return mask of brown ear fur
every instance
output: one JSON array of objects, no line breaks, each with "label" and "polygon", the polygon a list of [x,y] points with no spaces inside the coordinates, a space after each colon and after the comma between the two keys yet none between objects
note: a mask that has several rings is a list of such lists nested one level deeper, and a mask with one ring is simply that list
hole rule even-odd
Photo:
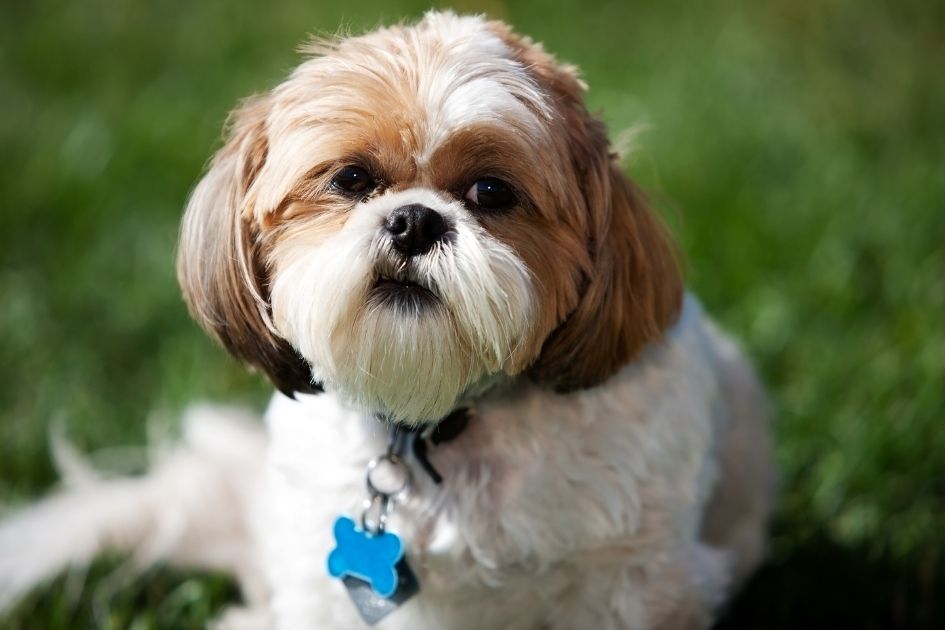
[{"label": "brown ear fur", "polygon": [[677,318],[682,299],[682,282],[669,234],[658,218],[648,207],[642,195],[622,172],[616,155],[610,152],[605,125],[588,113],[583,101],[583,87],[573,67],[560,65],[535,42],[513,34],[502,24],[494,27],[539,83],[554,99],[565,129],[571,166],[585,202],[583,220],[572,220],[572,225],[586,225],[588,250],[594,268],[585,277],[578,304],[545,341],[539,356],[529,370],[531,377],[539,383],[563,390],[593,386],[605,380],[626,364],[647,344],[660,338],[667,327]]},{"label": "brown ear fur", "polygon": [[530,374],[539,382],[564,390],[593,386],[605,380],[627,363],[646,345],[661,338],[664,331],[677,317],[682,299],[682,283],[666,230],[646,206],[641,196],[616,165],[611,165],[602,192],[608,197],[597,201],[609,216],[603,223],[599,222],[590,242],[594,248],[594,271],[587,279],[578,306],[546,340],[538,359],[531,368]]},{"label": "brown ear fur", "polygon": [[266,159],[268,146],[265,131],[265,120],[269,105],[265,97],[258,97],[249,101],[232,115],[228,143],[215,155],[207,172],[192,194],[182,222],[177,264],[178,278],[191,314],[206,331],[242,362],[261,369],[283,393],[319,391],[312,383],[308,366],[288,343],[274,332],[269,316],[268,291],[258,249],[257,228],[248,209],[244,208],[246,193]]}]

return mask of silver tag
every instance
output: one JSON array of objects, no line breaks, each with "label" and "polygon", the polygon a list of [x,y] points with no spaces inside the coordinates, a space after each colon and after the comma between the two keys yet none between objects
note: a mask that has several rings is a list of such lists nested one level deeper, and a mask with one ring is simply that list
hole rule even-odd
[{"label": "silver tag", "polygon": [[382,597],[376,594],[369,583],[356,577],[346,576],[342,580],[362,619],[369,625],[374,625],[419,592],[419,585],[415,575],[409,567],[405,559],[401,559],[395,567],[398,578],[397,588],[393,595],[387,598]]}]

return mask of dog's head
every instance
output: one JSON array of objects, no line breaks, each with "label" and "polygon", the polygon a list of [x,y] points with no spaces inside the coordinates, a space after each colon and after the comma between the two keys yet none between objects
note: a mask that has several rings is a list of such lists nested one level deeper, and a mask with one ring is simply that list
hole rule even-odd
[{"label": "dog's head", "polygon": [[668,236],[611,154],[604,125],[587,112],[575,68],[557,63],[540,45],[481,18],[431,12],[417,25],[384,29],[359,37],[318,42],[307,49],[311,56],[281,86],[245,102],[233,115],[229,137],[192,195],[182,225],[178,275],[193,316],[236,357],[260,369],[284,392],[310,391],[316,382],[369,410],[413,423],[441,418],[466,394],[497,378],[526,374],[540,384],[562,390],[601,383],[667,327],[680,307],[681,285]]}]

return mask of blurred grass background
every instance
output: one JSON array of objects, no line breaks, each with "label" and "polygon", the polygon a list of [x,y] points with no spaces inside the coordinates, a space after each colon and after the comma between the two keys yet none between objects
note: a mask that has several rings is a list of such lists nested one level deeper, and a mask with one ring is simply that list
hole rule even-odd
[{"label": "blurred grass background", "polygon": [[[643,124],[628,170],[650,191],[684,245],[689,282],[720,321],[738,335],[756,358],[778,404],[777,437],[784,486],[769,563],[722,622],[724,628],[796,628],[800,627],[931,628],[945,623],[945,246],[945,3],[925,1],[796,0],[632,3],[585,0],[496,2],[451,4],[508,20],[584,70],[592,108],[600,109],[614,132]],[[269,387],[223,356],[188,319],[172,273],[177,225],[187,195],[219,139],[221,124],[237,99],[274,85],[299,61],[293,50],[311,31],[360,30],[420,14],[428,5],[410,0],[327,2],[36,0],[0,4],[0,505],[21,504],[56,484],[46,445],[50,425],[59,426],[84,449],[100,451],[100,461],[124,460],[119,447],[144,443],[151,414],[172,418],[190,401],[207,398],[263,405]],[[131,585],[114,585],[115,561],[96,564],[87,580],[73,574],[32,597],[0,624],[10,628],[198,628],[237,593],[224,578],[159,569]]]}]

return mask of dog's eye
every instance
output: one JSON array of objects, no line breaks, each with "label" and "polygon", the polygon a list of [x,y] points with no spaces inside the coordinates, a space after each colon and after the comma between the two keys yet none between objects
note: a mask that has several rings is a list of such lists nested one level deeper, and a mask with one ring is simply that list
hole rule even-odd
[{"label": "dog's eye", "polygon": [[376,183],[366,170],[357,166],[346,166],[339,171],[332,179],[332,186],[336,189],[343,192],[356,195],[369,193],[376,187]]},{"label": "dog's eye", "polygon": [[466,199],[481,208],[491,210],[498,210],[507,208],[514,204],[515,197],[511,187],[505,182],[497,178],[487,177],[474,182],[464,195]]}]

